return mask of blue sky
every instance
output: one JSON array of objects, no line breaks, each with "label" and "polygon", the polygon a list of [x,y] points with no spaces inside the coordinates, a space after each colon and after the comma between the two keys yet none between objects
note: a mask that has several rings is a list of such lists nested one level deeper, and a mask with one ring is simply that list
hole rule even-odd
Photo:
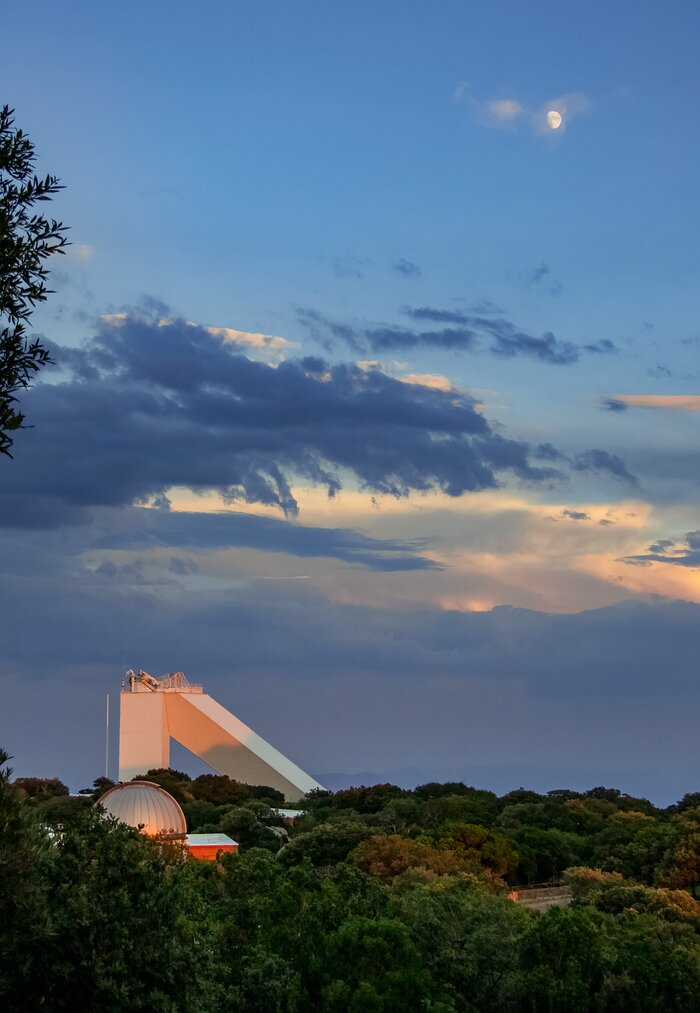
[{"label": "blue sky", "polygon": [[[680,758],[673,716],[697,711],[691,660],[699,607],[697,306],[699,136],[697,124],[699,12],[695,4],[442,3],[268,4],[124,4],[116,6],[38,3],[31,35],[21,9],[5,14],[6,38],[18,40],[1,67],[2,96],[37,146],[40,170],[58,173],[66,186],[50,210],[71,226],[72,249],[53,269],[54,296],[33,317],[58,363],[25,398],[32,428],[17,438],[15,462],[2,465],[0,516],[5,534],[0,593],[14,622],[0,666],[12,702],[0,732],[20,771],[90,780],[100,764],[99,700],[128,664],[159,672],[182,667],[314,773],[442,772],[501,785],[612,780],[671,799],[692,787],[693,746]],[[91,733],[80,755],[15,690],[23,682],[42,691],[78,733],[79,700],[90,700]],[[555,695],[536,675],[577,630],[596,630],[584,668],[574,664]],[[562,740],[517,731],[517,713],[544,714],[564,731]],[[406,659],[404,629],[424,662],[403,687]],[[486,654],[473,653],[473,624],[484,622],[494,643]],[[474,750],[459,736],[460,723],[492,734]],[[519,651],[505,650],[512,608],[519,610]],[[318,734],[338,705],[344,716],[332,737]],[[368,672],[376,694],[376,718],[366,721]],[[658,628],[656,651],[637,649],[649,628]],[[414,714],[434,714],[420,741]],[[546,125],[548,110],[563,117],[557,130]],[[232,619],[239,605],[248,617],[244,630]],[[240,637],[246,641],[246,663],[236,661]],[[439,728],[454,717],[446,748]],[[183,645],[174,629],[193,631]]]}]

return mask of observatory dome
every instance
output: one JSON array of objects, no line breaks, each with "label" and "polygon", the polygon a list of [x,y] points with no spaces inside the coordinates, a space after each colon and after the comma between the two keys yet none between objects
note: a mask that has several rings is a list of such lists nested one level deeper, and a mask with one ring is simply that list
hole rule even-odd
[{"label": "observatory dome", "polygon": [[187,831],[185,816],[178,802],[158,784],[149,781],[137,780],[113,786],[95,803],[101,805],[107,814],[126,824],[141,830],[148,836],[164,835],[183,838]]}]

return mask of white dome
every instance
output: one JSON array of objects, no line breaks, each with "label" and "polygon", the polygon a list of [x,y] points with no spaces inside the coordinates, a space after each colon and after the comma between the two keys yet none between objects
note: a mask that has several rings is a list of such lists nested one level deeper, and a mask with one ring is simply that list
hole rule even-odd
[{"label": "white dome", "polygon": [[178,802],[158,784],[152,782],[138,780],[117,785],[108,790],[96,803],[104,808],[105,813],[126,824],[141,830],[149,836],[163,835],[183,837],[187,831],[185,816]]}]

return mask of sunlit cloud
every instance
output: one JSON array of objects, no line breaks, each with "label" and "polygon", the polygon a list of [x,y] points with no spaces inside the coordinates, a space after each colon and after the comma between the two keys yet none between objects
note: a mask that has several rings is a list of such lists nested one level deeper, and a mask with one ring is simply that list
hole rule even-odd
[{"label": "sunlit cloud", "polygon": [[[373,537],[422,538],[421,554],[436,565],[413,574],[410,582],[393,573],[367,573],[335,561],[317,560],[306,570],[312,590],[330,601],[384,608],[427,607],[466,612],[483,611],[503,604],[552,612],[574,612],[608,605],[639,595],[664,595],[700,600],[700,582],[686,572],[675,575],[627,565],[622,558],[640,552],[664,525],[663,518],[642,500],[630,499],[614,503],[542,503],[506,490],[488,490],[455,500],[435,491],[400,501],[379,496],[371,501],[359,490],[345,489],[330,501],[319,488],[293,488],[305,523],[325,527],[347,526]],[[201,499],[180,491],[170,494],[175,507],[202,511],[206,506]],[[240,576],[242,565],[249,574],[257,564],[254,557],[236,554],[235,573]],[[268,508],[241,505],[240,509],[262,515]],[[220,510],[220,502],[210,504]]]},{"label": "sunlit cloud", "polygon": [[518,101],[510,99],[495,99],[485,103],[486,108],[489,115],[498,121],[509,122],[515,119],[523,113],[523,107]]},{"label": "sunlit cloud", "polygon": [[271,353],[275,356],[283,357],[286,352],[299,348],[298,344],[280,336],[254,332],[248,332],[226,327],[207,327],[206,330],[215,337],[219,337],[228,342],[250,349]]},{"label": "sunlit cloud", "polygon": [[377,369],[405,383],[440,390],[446,392],[458,392],[459,388],[444,374],[428,373],[406,372],[408,363],[396,361],[384,361],[377,359],[365,359],[355,362],[359,368],[366,371]]},{"label": "sunlit cloud", "polygon": [[419,385],[448,392],[456,389],[446,376],[438,374],[409,373],[399,377],[404,383]]},{"label": "sunlit cloud", "polygon": [[[250,351],[260,353],[263,357],[277,361],[283,359],[286,353],[299,348],[298,344],[280,336],[254,332],[250,332],[228,327],[209,326],[203,329],[214,337],[220,338],[223,342],[233,344]],[[107,326],[120,327],[126,324],[130,319],[130,314],[126,311],[100,315],[100,321]],[[169,317],[162,317],[157,320],[158,328],[164,328],[172,325],[174,321]],[[200,326],[192,321],[187,321],[187,326],[194,328]]]},{"label": "sunlit cloud", "polygon": [[468,106],[476,122],[483,126],[490,127],[505,127],[510,125],[526,112],[518,100],[511,98],[501,98],[479,99],[470,94],[469,86],[465,83],[461,83],[455,91],[455,100]]},{"label": "sunlit cloud", "polygon": [[94,247],[88,244],[72,244],[67,247],[65,252],[68,259],[83,263],[92,259],[97,255]]},{"label": "sunlit cloud", "polygon": [[627,407],[633,407],[700,412],[700,395],[657,395],[617,394],[611,397],[602,399],[603,406],[614,411],[620,411]]}]

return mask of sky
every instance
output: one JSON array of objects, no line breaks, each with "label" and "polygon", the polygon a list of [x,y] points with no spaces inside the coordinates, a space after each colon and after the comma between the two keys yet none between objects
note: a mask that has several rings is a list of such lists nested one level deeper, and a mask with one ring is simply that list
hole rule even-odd
[{"label": "sky", "polygon": [[[104,772],[105,694],[115,711],[123,670],[182,671],[327,786],[389,779],[404,785],[455,778],[497,790],[612,785],[668,804],[698,786],[696,657],[700,646],[700,484],[697,281],[700,253],[697,4],[501,2],[263,3],[52,4],[39,0],[30,25],[20,8],[6,11],[0,95],[37,148],[39,171],[58,174],[65,187],[46,210],[70,226],[69,252],[50,264],[52,294],[32,321],[55,361],[21,400],[30,425],[15,440],[14,460],[0,462],[0,743],[13,754],[16,773],[60,777],[77,789]],[[198,773],[198,760],[175,748],[172,762]],[[116,734],[112,727],[110,771],[116,773]]]}]

